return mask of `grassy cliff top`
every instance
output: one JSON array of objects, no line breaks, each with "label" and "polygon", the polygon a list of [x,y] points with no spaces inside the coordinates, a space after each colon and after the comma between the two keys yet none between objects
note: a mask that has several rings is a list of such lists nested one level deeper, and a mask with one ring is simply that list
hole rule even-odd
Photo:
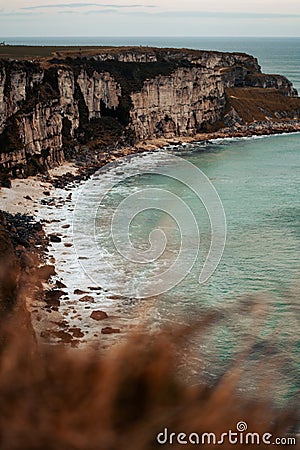
[{"label": "grassy cliff top", "polygon": [[[196,56],[200,56],[204,53],[225,54],[230,54],[230,52],[207,51],[182,48],[163,48],[136,46],[56,46],[39,46],[17,45],[0,45],[0,58],[25,59],[35,59],[55,57],[59,57],[63,58],[70,57],[87,57],[95,55],[111,53],[112,54],[124,53],[128,52],[153,54],[157,55],[167,52],[175,54],[179,52]],[[235,54],[246,55],[245,53],[235,52]]]}]

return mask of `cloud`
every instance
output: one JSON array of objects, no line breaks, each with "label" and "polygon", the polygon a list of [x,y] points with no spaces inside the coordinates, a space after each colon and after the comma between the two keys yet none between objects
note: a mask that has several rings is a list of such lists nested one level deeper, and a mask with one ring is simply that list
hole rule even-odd
[{"label": "cloud", "polygon": [[119,12],[115,10],[117,9],[110,9],[108,8],[106,9],[88,10],[82,13],[84,15],[104,14],[115,14]]},{"label": "cloud", "polygon": [[57,4],[53,4],[39,5],[24,7],[20,8],[23,10],[34,10],[54,8],[60,9],[63,8],[71,8],[69,9],[78,8],[95,7],[104,9],[109,8],[117,9],[122,8],[136,8],[140,7],[147,8],[152,8],[156,7],[154,5],[140,4],[130,4],[126,5],[122,4],[109,4],[89,3],[61,3]]},{"label": "cloud", "polygon": [[236,20],[247,20],[251,19],[255,20],[292,19],[300,19],[300,14],[293,14],[271,13],[234,12],[230,12],[198,11],[158,11],[150,12],[146,11],[140,12],[128,12],[124,11],[123,14],[132,14],[139,15],[156,16],[170,18],[198,18]]}]

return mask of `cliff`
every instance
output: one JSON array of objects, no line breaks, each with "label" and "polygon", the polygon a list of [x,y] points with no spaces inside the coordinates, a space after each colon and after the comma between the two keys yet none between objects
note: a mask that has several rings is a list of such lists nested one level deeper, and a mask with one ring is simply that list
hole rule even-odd
[{"label": "cliff", "polygon": [[67,157],[88,154],[90,158],[102,152],[107,152],[115,146],[132,145],[138,142],[156,137],[166,138],[192,136],[203,131],[215,131],[224,127],[235,130],[239,127],[258,122],[274,123],[291,121],[299,123],[300,109],[300,100],[291,82],[282,76],[262,74],[256,58],[246,54],[212,52],[181,49],[130,48],[99,48],[69,52],[56,52],[50,57],[15,60],[9,58],[0,60],[0,170],[3,179],[7,173],[16,176],[25,176],[43,171],[60,163]]}]

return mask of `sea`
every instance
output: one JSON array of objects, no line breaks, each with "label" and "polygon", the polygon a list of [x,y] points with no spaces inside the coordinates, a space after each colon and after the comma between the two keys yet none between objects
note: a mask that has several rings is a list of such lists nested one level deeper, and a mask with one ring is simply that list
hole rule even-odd
[{"label": "sea", "polygon": [[[193,323],[215,314],[212,326],[191,339],[186,349],[193,376],[197,376],[197,363],[201,364],[203,374],[213,381],[231,365],[233,360],[242,356],[245,374],[241,389],[252,392],[261,384],[269,383],[274,400],[291,406],[295,401],[295,394],[299,388],[299,282],[300,204],[299,200],[300,164],[300,133],[235,139],[220,139],[203,143],[186,144],[169,147],[154,153],[128,159],[108,167],[94,178],[93,183],[83,188],[84,200],[79,190],[75,206],[75,240],[79,253],[84,249],[84,269],[97,278],[96,271],[101,272],[102,287],[116,294],[114,304],[118,315],[126,318],[126,324],[142,315],[149,328],[160,329],[163,324],[173,325]],[[140,37],[93,37],[78,38],[0,38],[11,44],[46,45],[134,45],[246,52],[257,57],[263,72],[288,76],[300,93],[300,38]],[[179,256],[185,269],[187,260],[199,243],[199,253],[185,277],[163,292],[141,299],[131,291],[122,299],[122,290],[127,281],[136,278],[143,284],[153,276],[152,269],[134,253],[135,246],[142,252],[156,248],[156,237],[159,241],[158,252],[163,242],[161,270],[173,264]],[[206,283],[199,284],[199,274],[209,252],[212,239],[210,205],[198,206],[199,199],[191,187],[195,179],[192,167],[199,170],[199,186],[203,182],[202,173],[216,191],[226,218],[226,244],[219,263]],[[174,157],[174,168],[179,157],[183,160],[181,175],[187,183],[166,176]],[[85,225],[93,231],[94,240],[82,241],[80,235]],[[112,218],[119,220],[119,227],[114,240],[111,233]],[[95,198],[99,204],[94,215],[89,215],[84,209],[90,203],[95,207]],[[194,219],[198,228],[201,242],[189,231]],[[137,212],[134,216],[115,215],[120,204],[124,211]],[[156,234],[158,227],[169,239],[170,250],[160,234]],[[99,267],[95,266],[95,244],[99,251]],[[67,278],[78,278],[78,274],[68,270]],[[185,205],[174,206],[172,198],[178,199]],[[126,252],[130,247],[136,259],[131,265],[132,254]],[[186,253],[180,253],[182,241],[187,248]],[[223,237],[217,233],[220,251]],[[151,203],[156,194],[161,200],[157,203]],[[155,282],[160,283],[156,265]],[[214,212],[220,207],[219,203],[212,206]],[[113,288],[110,282],[113,277],[116,281]],[[111,267],[107,268],[106,261],[111,262]],[[139,292],[139,284],[133,286]],[[188,207],[185,213],[181,207]]]}]

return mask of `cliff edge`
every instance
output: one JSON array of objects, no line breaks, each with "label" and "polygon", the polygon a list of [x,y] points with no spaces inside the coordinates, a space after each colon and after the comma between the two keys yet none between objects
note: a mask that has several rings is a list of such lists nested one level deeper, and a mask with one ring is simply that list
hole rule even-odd
[{"label": "cliff edge", "polygon": [[12,59],[12,55],[0,59],[0,178],[7,184],[7,176],[22,177],[45,171],[49,168],[59,164],[66,158],[73,158],[85,153],[97,161],[97,155],[117,147],[128,146],[154,138],[183,138],[205,132],[213,132],[226,128],[234,132],[249,127],[272,126],[279,123],[290,129],[299,126],[300,100],[291,82],[283,76],[263,74],[256,58],[243,53],[227,53],[181,49],[133,48],[116,48],[101,48],[76,51],[57,51],[47,57]]}]

